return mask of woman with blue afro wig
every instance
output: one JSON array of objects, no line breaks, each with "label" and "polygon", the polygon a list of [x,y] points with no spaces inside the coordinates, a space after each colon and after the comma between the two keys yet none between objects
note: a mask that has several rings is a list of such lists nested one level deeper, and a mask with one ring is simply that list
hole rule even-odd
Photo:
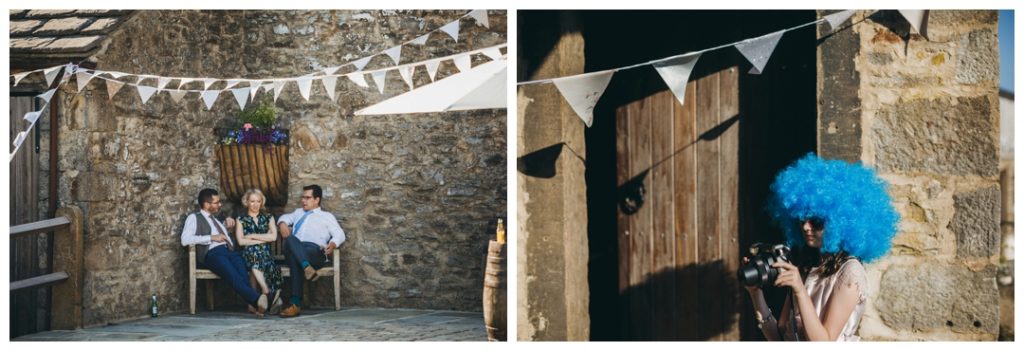
[{"label": "woman with blue afro wig", "polygon": [[794,263],[780,261],[771,266],[780,270],[774,283],[776,287],[790,287],[792,293],[787,298],[777,322],[772,314],[758,286],[746,287],[753,301],[759,326],[768,340],[807,340],[858,341],[857,331],[867,298],[866,272],[862,264],[874,261],[888,253],[899,219],[886,190],[888,184],[872,170],[858,163],[853,164],[838,160],[825,160],[809,153],[779,173],[772,184],[766,211],[785,234],[788,245],[795,249]]}]

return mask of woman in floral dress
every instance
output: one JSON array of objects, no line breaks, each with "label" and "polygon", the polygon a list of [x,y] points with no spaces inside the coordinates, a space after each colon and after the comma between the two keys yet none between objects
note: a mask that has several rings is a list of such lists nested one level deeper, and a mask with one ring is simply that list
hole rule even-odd
[{"label": "woman in floral dress", "polygon": [[265,197],[259,189],[251,189],[243,196],[242,201],[247,209],[247,214],[238,218],[239,224],[236,228],[236,237],[238,242],[243,248],[242,255],[262,293],[268,295],[268,299],[271,303],[270,313],[275,314],[279,311],[282,304],[280,298],[280,288],[283,281],[280,269],[276,264],[271,253],[270,244],[277,240],[275,218],[264,209]]}]

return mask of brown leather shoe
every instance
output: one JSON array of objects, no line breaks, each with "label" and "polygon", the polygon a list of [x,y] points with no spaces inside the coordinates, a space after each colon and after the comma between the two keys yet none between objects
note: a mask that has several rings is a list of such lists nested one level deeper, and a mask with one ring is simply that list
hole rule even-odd
[{"label": "brown leather shoe", "polygon": [[316,274],[316,269],[311,266],[306,266],[304,269],[304,275],[306,280],[315,281],[320,277]]},{"label": "brown leather shoe", "polygon": [[279,316],[283,318],[289,318],[298,316],[301,312],[301,308],[294,304],[292,304],[280,312]]}]

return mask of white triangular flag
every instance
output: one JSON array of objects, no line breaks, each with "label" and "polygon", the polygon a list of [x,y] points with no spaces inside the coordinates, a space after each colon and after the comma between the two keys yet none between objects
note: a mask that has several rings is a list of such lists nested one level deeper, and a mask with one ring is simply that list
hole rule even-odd
[{"label": "white triangular flag", "polygon": [[310,77],[301,77],[296,79],[296,82],[299,88],[301,96],[307,101],[309,100],[310,92],[311,88],[312,78]]},{"label": "white triangular flag", "polygon": [[425,62],[425,66],[432,81],[434,81],[440,64],[442,60],[431,60],[433,61],[429,61]]},{"label": "white triangular flag", "polygon": [[329,67],[322,70],[324,73],[324,75],[330,75],[334,74],[337,70],[339,70],[341,66],[336,66],[332,67]]},{"label": "white triangular flag", "polygon": [[156,88],[147,86],[140,85],[136,85],[139,94],[143,104],[145,104],[148,100],[157,90]]},{"label": "white triangular flag", "polygon": [[429,33],[420,36],[413,40],[408,43],[412,44],[421,45],[425,45],[429,36]]},{"label": "white triangular flag", "polygon": [[264,83],[259,87],[266,93],[270,93],[274,88],[274,83],[272,82],[266,82],[268,83]]},{"label": "white triangular flag", "polygon": [[414,85],[413,83],[412,76],[414,72],[415,66],[409,66],[405,67],[398,68],[398,70],[402,78],[406,83],[409,86],[410,90],[414,89]]},{"label": "white triangular flag", "polygon": [[693,68],[701,54],[694,55],[684,56],[660,62],[654,63],[653,66],[666,83],[681,105],[685,104],[685,93],[688,80]]},{"label": "white triangular flag", "polygon": [[17,86],[22,79],[32,72],[30,71],[31,72],[26,72],[15,74],[14,77],[15,83],[14,81],[14,86]]},{"label": "white triangular flag", "polygon": [[552,81],[556,86],[559,91],[579,117],[583,120],[587,127],[591,126],[593,122],[593,111],[599,99],[608,85],[613,75],[614,70],[606,70],[569,77],[552,79]]},{"label": "white triangular flag", "polygon": [[363,69],[368,63],[372,58],[372,56],[368,57],[365,57],[360,59],[353,62],[353,64],[356,68],[356,71],[359,71]]},{"label": "white triangular flag", "polygon": [[65,66],[55,66],[57,67],[53,67],[45,69],[44,72],[47,84],[47,86],[50,86],[57,75],[59,70]]},{"label": "white triangular flag", "polygon": [[501,52],[499,48],[495,47],[496,48],[491,48],[483,50],[482,53],[488,57],[493,60],[498,60],[502,56]]},{"label": "white triangular flag", "polygon": [[477,9],[479,10],[474,10],[469,13],[469,16],[475,19],[477,24],[489,28],[488,14],[486,9]]},{"label": "white triangular flag", "polygon": [[240,109],[244,110],[251,88],[245,87],[246,88],[231,89],[231,91],[239,105]]},{"label": "white triangular flag", "polygon": [[185,90],[167,90],[167,91],[172,99],[175,103],[180,103],[181,99],[189,92]]},{"label": "white triangular flag", "polygon": [[368,84],[363,73],[361,72],[355,72],[347,75],[346,76],[354,83],[359,86],[363,88],[367,88]]},{"label": "white triangular flag", "polygon": [[219,79],[210,78],[206,78],[202,80],[204,83],[204,90],[208,90],[210,86],[215,83]]},{"label": "white triangular flag", "polygon": [[222,91],[220,90],[215,90],[211,91],[201,91],[201,97],[205,104],[208,110],[210,110]]},{"label": "white triangular flag", "polygon": [[460,72],[464,72],[468,71],[471,67],[471,57],[469,54],[457,56],[452,60]]},{"label": "white triangular flag", "polygon": [[378,71],[371,72],[371,75],[381,94],[383,94],[385,88],[386,74],[387,71],[383,70]]},{"label": "white triangular flag", "polygon": [[921,30],[924,24],[923,22],[924,20],[926,10],[897,10],[909,23],[918,33],[924,35]]},{"label": "white triangular flag", "polygon": [[20,146],[26,138],[27,134],[25,131],[23,131],[18,133],[18,134],[14,140],[13,144],[15,147],[14,153],[16,153]]},{"label": "white triangular flag", "polygon": [[277,102],[276,101],[283,90],[288,81],[289,80],[276,80],[273,82],[274,86],[274,102]]},{"label": "white triangular flag", "polygon": [[263,81],[261,80],[251,80],[249,81],[250,93],[250,98],[254,100],[255,96],[261,87]]},{"label": "white triangular flag", "polygon": [[111,77],[117,79],[127,75],[127,74],[121,72],[113,71],[106,71],[105,73],[109,74]]},{"label": "white triangular flag", "polygon": [[843,23],[853,15],[857,10],[844,10],[842,11],[836,12],[825,16],[826,21],[830,24],[831,31],[835,31],[839,25]]},{"label": "white triangular flag", "polygon": [[440,29],[444,32],[450,36],[458,43],[459,24],[461,20],[456,20],[452,22],[441,27]]},{"label": "white triangular flag", "polygon": [[29,122],[30,125],[35,123],[41,113],[41,111],[35,111],[33,112],[29,112],[24,115],[23,119]]},{"label": "white triangular flag", "polygon": [[400,61],[401,51],[402,45],[398,45],[384,51],[384,53],[388,55],[394,62],[397,66],[398,65]]},{"label": "white triangular flag", "polygon": [[158,80],[157,85],[157,89],[159,90],[163,90],[172,79],[171,78],[163,77],[159,77]]},{"label": "white triangular flag", "polygon": [[338,76],[325,76],[320,79],[331,101],[335,101],[336,96],[335,89],[336,83]]},{"label": "white triangular flag", "polygon": [[759,37],[745,40],[734,46],[752,63],[753,67],[750,73],[755,74],[759,74],[763,72],[764,67],[770,58],[774,50],[780,39],[785,32],[785,29]]},{"label": "white triangular flag", "polygon": [[46,102],[48,103],[54,94],[56,90],[56,88],[52,89],[51,89],[44,93],[36,96],[37,98],[41,98]]},{"label": "white triangular flag", "polygon": [[123,87],[124,83],[118,81],[112,80],[106,80],[106,84],[108,95],[108,99],[112,99],[121,88]]},{"label": "white triangular flag", "polygon": [[178,86],[179,89],[189,83],[193,81],[195,81],[195,79],[187,78],[183,78],[181,79],[180,80]]},{"label": "white triangular flag", "polygon": [[243,81],[239,79],[229,79],[228,81],[227,79],[227,84],[225,88],[222,89],[226,90],[229,89]]}]

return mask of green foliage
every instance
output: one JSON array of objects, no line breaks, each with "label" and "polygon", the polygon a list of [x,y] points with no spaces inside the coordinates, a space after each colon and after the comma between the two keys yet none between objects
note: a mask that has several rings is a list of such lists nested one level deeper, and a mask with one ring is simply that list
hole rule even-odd
[{"label": "green foliage", "polygon": [[274,105],[268,101],[263,101],[257,105],[253,105],[243,111],[239,112],[238,117],[242,124],[249,123],[254,127],[258,129],[265,130],[271,129],[276,121],[276,111]]}]

